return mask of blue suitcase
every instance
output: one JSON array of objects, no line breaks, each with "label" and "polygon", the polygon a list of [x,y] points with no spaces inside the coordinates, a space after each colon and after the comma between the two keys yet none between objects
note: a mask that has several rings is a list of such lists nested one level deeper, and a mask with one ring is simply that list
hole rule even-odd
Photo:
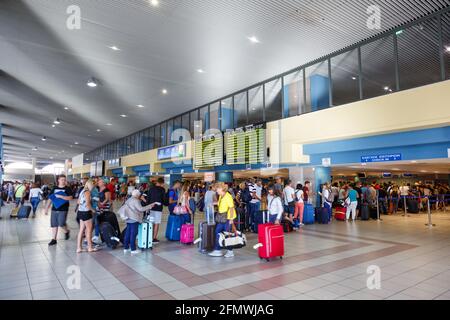
[{"label": "blue suitcase", "polygon": [[321,207],[320,208],[316,208],[316,214],[317,222],[320,224],[328,224],[330,220],[329,217],[329,212],[327,208]]},{"label": "blue suitcase", "polygon": [[309,204],[305,204],[304,208],[303,223],[303,224],[307,225],[314,224],[315,222],[315,211],[313,205]]},{"label": "blue suitcase", "polygon": [[258,233],[258,228],[259,224],[264,224],[264,214],[267,214],[267,211],[256,211],[253,218],[252,229],[253,233]]},{"label": "blue suitcase", "polygon": [[180,241],[180,236],[182,223],[182,219],[181,216],[174,215],[170,215],[168,220],[166,232],[166,238],[170,241]]},{"label": "blue suitcase", "polygon": [[18,212],[17,218],[20,219],[28,219],[30,215],[32,208],[29,206],[24,206],[26,205],[22,206],[21,206]]}]

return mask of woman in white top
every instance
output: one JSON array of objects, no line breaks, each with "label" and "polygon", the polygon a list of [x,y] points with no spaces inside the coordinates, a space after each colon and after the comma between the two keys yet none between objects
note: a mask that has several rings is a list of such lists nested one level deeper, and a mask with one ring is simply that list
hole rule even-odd
[{"label": "woman in white top", "polygon": [[283,191],[284,201],[284,209],[288,215],[289,219],[292,224],[294,221],[294,216],[296,203],[295,198],[295,191],[293,187],[292,186],[292,181],[288,179],[286,186]]},{"label": "woman in white top", "polygon": [[83,236],[84,236],[88,243],[88,252],[95,252],[98,250],[93,247],[92,237],[93,225],[93,213],[94,211],[91,204],[91,192],[94,188],[94,184],[92,180],[88,180],[85,184],[84,188],[80,193],[78,200],[78,205],[77,218],[80,222],[80,229],[78,234],[77,243],[77,253],[87,252],[82,248]]},{"label": "woman in white top", "polygon": [[36,212],[42,197],[43,193],[36,183],[34,183],[31,188],[29,197],[30,199],[30,203],[32,207],[33,211],[33,219],[36,215]]},{"label": "woman in white top", "polygon": [[296,226],[303,226],[304,202],[304,197],[303,186],[302,184],[298,184],[296,188],[295,194],[297,200],[295,208],[294,220],[299,220],[299,222]]},{"label": "woman in white top", "polygon": [[268,191],[269,193],[268,198],[267,196],[268,204],[269,218],[269,222],[272,223],[279,225],[283,216],[284,210],[284,208],[281,197],[281,193],[279,190],[275,190],[274,186],[270,186]]}]

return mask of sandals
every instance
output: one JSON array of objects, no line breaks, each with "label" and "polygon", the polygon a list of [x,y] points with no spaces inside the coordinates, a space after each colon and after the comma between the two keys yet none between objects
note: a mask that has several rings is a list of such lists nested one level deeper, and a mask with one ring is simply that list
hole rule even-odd
[{"label": "sandals", "polygon": [[80,254],[86,252],[86,250],[82,249],[81,250],[77,250],[77,254]]},{"label": "sandals", "polygon": [[100,251],[96,248],[91,248],[93,249],[89,249],[88,252],[90,253],[94,253]]}]

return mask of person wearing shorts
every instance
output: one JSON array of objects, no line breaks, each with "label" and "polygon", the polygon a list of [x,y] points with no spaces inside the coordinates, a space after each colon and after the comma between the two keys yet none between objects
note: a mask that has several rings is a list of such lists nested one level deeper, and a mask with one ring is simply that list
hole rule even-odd
[{"label": "person wearing shorts", "polygon": [[162,215],[164,199],[166,192],[164,188],[164,178],[159,178],[153,187],[150,188],[148,192],[146,202],[147,204],[154,203],[158,203],[158,205],[155,205],[150,212],[150,217],[153,222],[154,226],[153,231],[153,243],[159,243],[158,237],[159,227],[162,221]]},{"label": "person wearing shorts", "polygon": [[[52,189],[50,198],[54,199],[49,202],[45,212],[46,216],[51,208],[51,217],[52,239],[49,244],[49,246],[53,246],[57,244],[57,238],[59,229],[62,229],[65,234],[65,240],[68,240],[70,237],[70,232],[67,226],[66,222],[69,209],[70,201],[73,200],[73,196],[72,189],[67,185],[67,181],[66,176],[60,175],[57,179],[57,185]],[[55,202],[59,199],[65,202],[61,205],[56,206]]]}]

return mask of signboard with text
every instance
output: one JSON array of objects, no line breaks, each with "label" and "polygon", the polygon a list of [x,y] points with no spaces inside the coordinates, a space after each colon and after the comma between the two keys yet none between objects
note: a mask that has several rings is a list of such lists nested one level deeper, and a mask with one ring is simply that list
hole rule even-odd
[{"label": "signboard with text", "polygon": [[402,159],[402,155],[400,154],[386,154],[384,155],[380,155],[362,156],[361,159],[361,163],[375,163],[388,162],[401,161]]}]

